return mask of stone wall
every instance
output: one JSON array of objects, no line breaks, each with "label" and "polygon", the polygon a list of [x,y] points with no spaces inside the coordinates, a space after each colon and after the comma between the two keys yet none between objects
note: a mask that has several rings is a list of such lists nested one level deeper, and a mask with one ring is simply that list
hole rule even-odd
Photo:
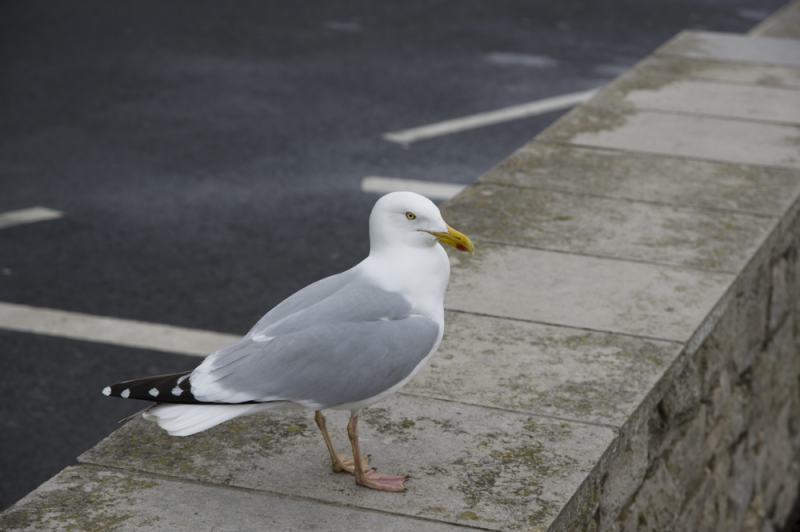
[{"label": "stone wall", "polygon": [[800,481],[800,281],[797,268],[798,247],[800,243],[800,203],[795,203],[786,217],[775,228],[717,307],[708,334],[698,347],[684,350],[652,393],[625,426],[596,469],[553,526],[551,530],[778,530],[783,526],[797,498]]},{"label": "stone wall", "polygon": [[[690,342],[639,411],[631,418],[576,497],[554,523],[552,530],[754,530],[765,531],[782,530],[797,503],[800,486],[800,274],[798,270],[798,248],[800,244],[800,200],[789,207],[695,337],[695,345]],[[800,2],[794,1],[753,29],[752,35],[799,39]],[[641,69],[672,70],[681,62],[658,55],[644,62]],[[742,65],[729,79],[748,80],[747,65]],[[695,65],[691,68],[714,70],[721,65]],[[797,76],[800,72],[784,71],[776,74]]]}]

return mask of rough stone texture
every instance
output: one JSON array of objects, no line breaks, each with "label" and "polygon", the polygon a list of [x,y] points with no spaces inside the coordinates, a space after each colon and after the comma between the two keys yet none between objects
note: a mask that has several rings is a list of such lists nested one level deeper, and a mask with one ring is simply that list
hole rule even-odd
[{"label": "rough stone texture", "polygon": [[713,81],[672,79],[657,75],[648,78],[642,71],[634,70],[630,77],[624,76],[609,86],[592,104],[628,108],[661,111],[780,123],[791,125],[800,124],[800,89],[757,86]]},{"label": "rough stone texture", "polygon": [[[411,474],[413,487],[403,496],[358,488],[350,475],[331,473],[324,445],[309,413],[294,411],[240,418],[190,438],[171,438],[154,425],[138,419],[126,425],[79,458],[84,462],[219,484],[273,492],[430,519],[498,529],[546,527],[572,495],[614,437],[610,428],[414,397],[400,396],[393,398],[391,408],[372,407],[364,412],[360,430],[365,452],[371,453],[373,465],[386,472]],[[332,412],[327,421],[336,445],[343,453],[348,447],[344,429],[347,421],[345,413]]]},{"label": "rough stone texture", "polygon": [[493,183],[523,187],[545,188],[552,190],[681,206],[690,206],[716,210],[724,209],[770,215],[787,210],[792,199],[800,193],[800,171],[773,167],[763,167],[603,149],[536,142],[528,144],[479,179],[479,183]]},{"label": "rough stone texture", "polygon": [[446,305],[448,309],[533,321],[680,341],[686,341],[723,293],[733,278],[730,274],[713,273],[666,266],[490,244],[477,240],[476,244],[482,251],[471,257],[461,257],[453,266]]},{"label": "rough stone texture", "polygon": [[[629,420],[586,483],[553,525],[553,530],[572,530],[590,525],[593,530],[772,530],[782,528],[797,497],[800,480],[800,309],[796,251],[800,245],[800,201],[796,192],[788,196],[792,204],[775,212],[780,220],[678,358]],[[683,36],[679,39],[701,41],[721,59],[755,60],[758,54],[737,49],[743,42],[735,38],[719,43],[708,43],[709,36]],[[627,119],[600,114],[578,117],[595,125],[597,130],[616,128]],[[665,152],[692,155],[678,137],[666,135],[657,146]],[[786,163],[783,153],[762,153],[763,159],[749,159],[766,165]],[[742,157],[709,149],[704,156],[742,162]],[[696,51],[684,49],[682,53],[694,55]],[[776,43],[768,43],[774,52]]]},{"label": "rough stone texture", "polygon": [[657,50],[655,54],[676,56],[693,59],[705,59],[795,67],[800,67],[800,56],[797,52],[798,43],[792,39],[771,38],[765,37],[753,38],[748,36],[725,33],[690,31],[680,34]]},{"label": "rough stone texture", "polygon": [[540,135],[540,140],[623,150],[715,160],[733,163],[780,166],[800,169],[800,127],[758,122],[738,121],[720,118],[648,111],[633,112],[621,109],[596,107],[573,110],[563,119]]},{"label": "rough stone texture", "polygon": [[800,194],[800,170],[697,160],[539,142],[531,142],[481,177],[478,182],[548,189],[564,192],[572,192],[610,198],[617,198],[680,206],[702,207],[706,209],[724,209],[770,215],[788,210],[792,198]]},{"label": "rough stone texture", "polygon": [[[489,185],[478,185],[469,188],[451,203],[449,209],[459,226],[468,226],[472,237],[482,241],[674,265],[714,271],[738,272],[752,255],[775,222],[772,218],[741,213],[707,210],[599,197],[589,195]],[[463,223],[458,212],[494,213],[491,217],[469,215]],[[599,181],[603,179],[603,172],[599,167],[595,172]]]},{"label": "rough stone texture", "polygon": [[592,476],[598,479],[584,499],[594,502],[578,510],[565,509],[553,529],[570,530],[584,522],[593,521],[598,530],[774,530],[782,527],[796,499],[800,469],[800,339],[797,326],[797,307],[782,302],[799,294],[796,253],[800,240],[800,217],[794,216],[794,222],[775,231],[731,289],[724,310],[711,333],[695,352],[684,351],[640,411],[633,415]]},{"label": "rough stone texture", "polygon": [[299,530],[364,530],[413,531],[422,529],[446,532],[461,528],[436,522],[325,504],[309,500],[243,490],[231,490],[148,475],[127,473],[90,466],[68,467],[8,511],[0,515],[0,529],[39,532],[43,530],[118,531],[198,531],[209,530],[232,531]]},{"label": "rough stone texture", "polygon": [[735,83],[757,86],[794,88],[800,88],[800,68],[785,67],[781,66],[711,60],[707,59],[688,59],[684,57],[653,55],[641,62],[637,67],[640,74],[648,78],[656,76],[671,79],[702,80]]},{"label": "rough stone texture", "polygon": [[631,414],[679,353],[681,344],[576,329],[452,312],[448,312],[446,318],[449,336],[459,338],[460,342],[445,342],[428,368],[412,381],[406,389],[408,393],[443,398],[476,404],[605,424],[620,427]]}]

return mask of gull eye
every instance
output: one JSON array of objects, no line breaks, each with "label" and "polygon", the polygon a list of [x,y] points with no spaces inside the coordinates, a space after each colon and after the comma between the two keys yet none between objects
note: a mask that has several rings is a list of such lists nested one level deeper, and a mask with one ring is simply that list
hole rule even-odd
[{"label": "gull eye", "polygon": [[409,221],[414,220],[418,217],[413,212],[409,211],[405,212],[405,216]]}]

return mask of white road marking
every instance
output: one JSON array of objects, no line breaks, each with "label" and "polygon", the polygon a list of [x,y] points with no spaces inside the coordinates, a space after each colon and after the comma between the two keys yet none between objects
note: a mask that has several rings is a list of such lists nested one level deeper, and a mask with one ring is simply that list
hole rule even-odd
[{"label": "white road marking", "polygon": [[205,356],[240,339],[239,336],[153,323],[99,316],[67,311],[0,302],[0,329],[59,337],[195,356]]},{"label": "white road marking", "polygon": [[367,176],[362,179],[361,188],[363,192],[382,194],[398,191],[409,191],[418,193],[432,199],[446,200],[451,198],[463,190],[465,185],[437,182],[431,182],[416,180],[374,176]]},{"label": "white road marking", "polygon": [[8,228],[13,226],[38,222],[61,218],[63,214],[62,212],[44,207],[38,206],[34,207],[1,213],[0,214],[0,229]]},{"label": "white road marking", "polygon": [[324,24],[325,28],[337,31],[354,33],[362,31],[362,27],[358,21],[339,21],[334,20],[330,21],[326,21]]},{"label": "white road marking", "polygon": [[489,54],[485,57],[487,62],[501,66],[519,66],[531,68],[549,68],[558,65],[558,60],[547,56],[532,54],[526,54],[510,52],[495,52]]},{"label": "white road marking", "polygon": [[596,94],[597,89],[566,94],[496,110],[444,121],[414,128],[384,134],[383,138],[389,141],[406,145],[420,140],[442,136],[466,130],[483,127],[494,124],[542,114],[571,107],[589,100]]}]

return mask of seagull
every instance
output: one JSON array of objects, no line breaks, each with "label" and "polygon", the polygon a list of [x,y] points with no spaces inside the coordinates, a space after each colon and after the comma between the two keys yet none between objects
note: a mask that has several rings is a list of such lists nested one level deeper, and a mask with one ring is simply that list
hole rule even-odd
[{"label": "seagull", "polygon": [[[142,414],[173,436],[187,436],[201,432],[231,419],[288,404],[298,405],[315,411],[315,419],[329,454],[333,471],[353,474],[357,485],[388,492],[404,492],[409,476],[382,474],[370,467],[359,446],[358,421],[361,410],[399,390],[423,368],[440,344],[444,330],[444,295],[449,280],[450,262],[441,243],[469,253],[475,250],[470,238],[448,225],[433,201],[413,192],[393,192],[378,199],[369,216],[370,255],[350,269],[310,284],[271,309],[240,340],[207,356],[193,371],[135,379],[105,387],[102,392],[106,396],[147,400],[156,403]],[[325,409],[350,411],[347,431],[352,450],[352,460],[341,457],[332,443],[323,413]]]}]

